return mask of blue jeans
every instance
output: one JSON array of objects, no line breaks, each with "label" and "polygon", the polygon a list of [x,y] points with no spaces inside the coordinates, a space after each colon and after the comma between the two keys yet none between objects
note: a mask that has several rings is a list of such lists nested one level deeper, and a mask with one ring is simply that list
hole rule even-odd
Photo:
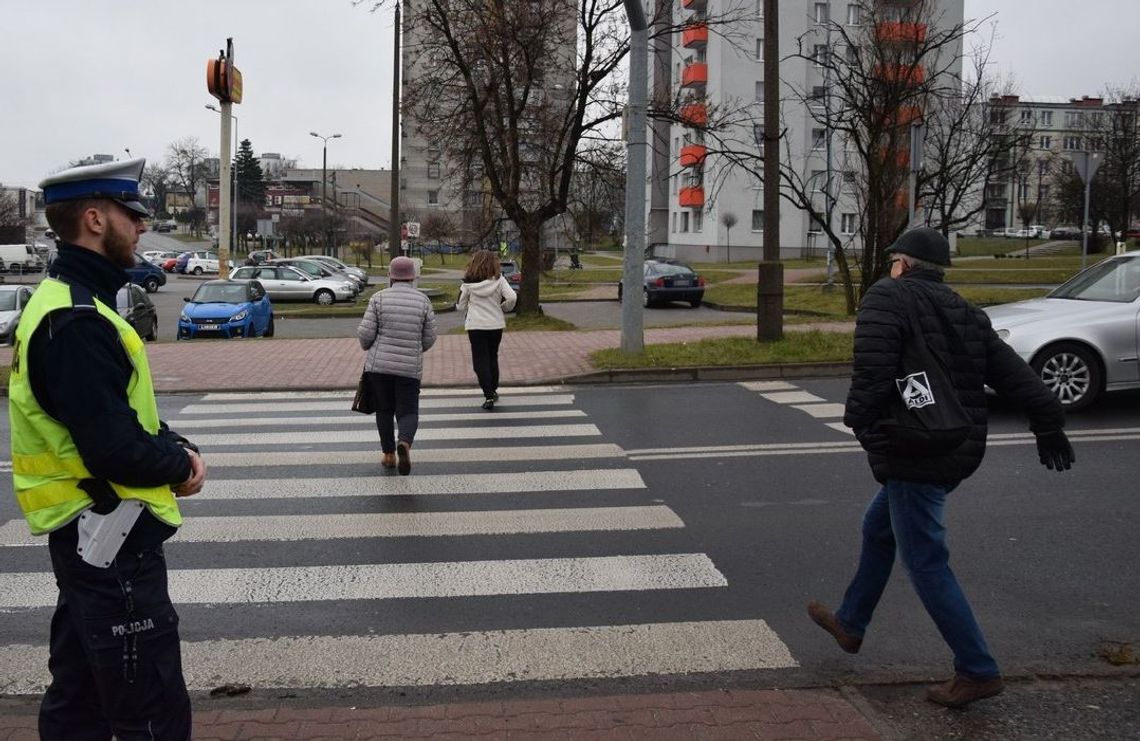
[{"label": "blue jeans", "polygon": [[836,616],[845,630],[854,635],[863,636],[889,578],[897,551],[919,598],[953,653],[956,672],[974,679],[988,679],[1000,674],[964,594],[950,567],[943,513],[948,489],[944,486],[889,479],[870,503],[863,520],[862,547],[858,567]]}]

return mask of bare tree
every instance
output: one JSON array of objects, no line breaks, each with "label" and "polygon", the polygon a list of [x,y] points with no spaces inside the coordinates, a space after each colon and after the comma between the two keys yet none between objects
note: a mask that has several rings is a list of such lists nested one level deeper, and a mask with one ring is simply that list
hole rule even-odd
[{"label": "bare tree", "polygon": [[0,191],[0,243],[21,243],[25,241],[27,222],[25,218],[20,215],[19,202],[13,194]]},{"label": "bare tree", "polygon": [[165,165],[175,182],[187,195],[195,207],[189,211],[192,216],[190,226],[199,237],[201,233],[203,211],[197,207],[197,193],[206,180],[207,170],[205,162],[208,152],[194,137],[186,137],[168,145],[167,159]]},{"label": "bare tree", "polygon": [[452,236],[455,226],[451,218],[445,213],[436,212],[430,214],[422,221],[420,231],[422,239],[426,241],[434,241],[440,257],[440,265],[445,263],[444,253],[441,247],[444,239]]},{"label": "bare tree", "polygon": [[146,166],[142,176],[142,184],[145,190],[149,193],[152,200],[152,209],[156,217],[167,218],[168,214],[166,210],[166,195],[174,180],[171,170],[166,165],[157,163]]},{"label": "bare tree", "polygon": [[727,234],[726,237],[727,262],[731,262],[731,229],[738,223],[738,219],[735,213],[726,211],[721,215],[721,223],[725,226]]},{"label": "bare tree", "polygon": [[1114,235],[1123,235],[1129,227],[1140,193],[1140,89],[1110,89],[1102,96],[1108,103],[1100,110],[1090,110],[1083,115],[1082,128],[1084,132],[1085,148],[1102,153],[1103,161],[1096,177],[1102,181],[1100,210]]}]

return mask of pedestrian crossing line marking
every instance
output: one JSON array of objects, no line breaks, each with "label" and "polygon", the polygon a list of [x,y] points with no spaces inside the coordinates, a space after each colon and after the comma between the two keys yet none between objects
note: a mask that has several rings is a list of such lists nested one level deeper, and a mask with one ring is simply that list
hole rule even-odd
[{"label": "pedestrian crossing line marking", "polygon": [[854,435],[854,431],[843,422],[832,422],[825,425],[828,427],[844,434],[852,436]]},{"label": "pedestrian crossing line marking", "polygon": [[[261,604],[351,600],[481,597],[493,596],[725,588],[728,582],[704,553],[669,554],[536,559],[246,568],[178,569],[169,570],[170,595],[175,605],[198,604]],[[34,609],[55,606],[59,593],[52,573],[0,573],[0,610]]]},{"label": "pedestrian crossing line marking", "polygon": [[[178,419],[176,426],[180,429],[223,429],[237,427],[263,427],[361,425],[375,429],[375,417],[351,412],[345,409],[342,415],[320,415],[300,417],[245,417],[239,416],[229,419],[212,418],[196,419]],[[588,415],[583,411],[574,409],[536,411],[494,411],[494,420],[527,420],[573,418],[583,418]],[[490,416],[486,411],[436,414],[420,414],[419,419],[422,425],[446,422],[486,422]]]},{"label": "pedestrian crossing line marking", "polygon": [[836,418],[843,418],[845,411],[845,405],[838,403],[813,403],[815,404],[794,405],[793,408],[804,412],[817,419]]},{"label": "pedestrian crossing line marking", "polygon": [[770,401],[781,404],[801,404],[821,402],[827,401],[820,397],[805,391],[798,390],[796,391],[787,391],[767,393],[762,393],[761,396]]},{"label": "pedestrian crossing line marking", "polygon": [[[448,512],[271,516],[188,517],[170,542],[199,543],[228,543],[254,541],[299,541],[335,539],[464,536],[659,530],[682,528],[685,524],[669,507],[662,505],[644,506]],[[23,519],[0,524],[0,547],[46,546],[48,539],[31,535]]]},{"label": "pedestrian crossing line marking", "polygon": [[[325,399],[347,399],[350,403],[355,390],[342,389],[338,390],[306,391],[229,392],[207,393],[201,400],[205,402],[242,402],[272,400]],[[421,397],[428,396],[439,397],[443,396],[466,397],[475,400],[482,399],[482,394],[478,387],[434,387],[421,389]],[[516,395],[529,395],[553,393],[566,393],[570,387],[559,385],[543,385],[541,386],[523,386],[501,387],[498,390],[501,396]]]},{"label": "pedestrian crossing line marking", "polygon": [[[256,413],[324,411],[346,411],[351,407],[352,396],[344,395],[337,399],[327,401],[315,400],[236,403],[197,403],[189,405],[180,410],[179,415]],[[558,394],[556,395],[527,395],[502,397],[495,408],[509,409],[526,406],[558,406],[574,404],[574,394]],[[462,399],[435,398],[421,398],[419,405],[420,409],[438,409],[459,407],[465,405]],[[481,397],[470,399],[470,405],[474,407],[481,403]]]},{"label": "pedestrian crossing line marking", "polygon": [[[227,447],[263,445],[270,446],[295,446],[305,444],[379,443],[376,429],[362,430],[223,433],[194,435],[194,442],[205,449],[210,446]],[[594,424],[567,424],[563,425],[521,425],[517,426],[489,425],[461,428],[428,428],[419,430],[416,435],[416,442],[428,440],[498,440],[532,438],[582,437],[601,436],[600,430]]]},{"label": "pedestrian crossing line marking", "polygon": [[657,454],[680,455],[684,454],[701,455],[718,452],[753,451],[760,451],[794,449],[818,450],[822,448],[845,447],[852,445],[847,441],[825,441],[823,442],[766,443],[713,446],[680,447],[670,448],[632,449],[626,451],[627,456],[641,456]]},{"label": "pedestrian crossing line marking", "polygon": [[[318,636],[182,641],[184,674],[190,691],[207,691],[223,681],[264,689],[294,689],[476,685],[525,681],[563,681],[795,668],[800,666],[784,643],[766,622],[759,619],[521,629],[421,634]],[[8,668],[0,678],[0,693],[7,695],[41,695],[50,679],[47,670],[48,646],[13,645],[0,648],[0,664]]]},{"label": "pedestrian crossing line marking", "polygon": [[[477,463],[515,461],[529,461],[621,458],[625,456],[624,450],[617,445],[600,443],[579,445],[523,446],[452,448],[417,448],[414,453],[415,463]],[[334,465],[379,465],[380,453],[376,450],[361,451],[300,451],[278,452],[273,451],[233,453],[208,452],[206,462],[210,469],[222,467],[264,467]]]},{"label": "pedestrian crossing line marking", "polygon": [[797,390],[798,387],[788,382],[782,381],[752,381],[748,382],[739,382],[738,385],[748,390],[758,392],[788,391]]},{"label": "pedestrian crossing line marking", "polygon": [[193,497],[193,501],[224,499],[276,499],[376,496],[410,496],[459,495],[636,489],[645,489],[646,485],[636,469],[602,469],[461,474],[437,474],[404,476],[372,476],[317,478],[240,479],[209,480],[201,492]]}]

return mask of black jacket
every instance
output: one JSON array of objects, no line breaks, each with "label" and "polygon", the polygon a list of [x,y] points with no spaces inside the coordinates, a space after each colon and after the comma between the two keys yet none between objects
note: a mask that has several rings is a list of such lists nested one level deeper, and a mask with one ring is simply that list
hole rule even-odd
[{"label": "black jacket", "polygon": [[[857,318],[852,382],[846,404],[844,420],[866,449],[873,474],[879,482],[896,479],[953,486],[976,471],[985,453],[988,412],[984,385],[1012,401],[1028,414],[1034,433],[1062,429],[1065,417],[1060,403],[1034,372],[1010,347],[997,337],[986,314],[956,294],[934,270],[912,269],[897,279],[885,278],[875,283],[865,294]],[[897,393],[901,349],[912,333],[910,314],[913,310],[928,347],[946,361],[958,398],[973,424],[967,440],[951,454],[931,457],[909,457],[893,454],[884,438],[877,433],[877,422],[888,415],[891,396]],[[960,343],[947,336],[948,330],[955,332]]]},{"label": "black jacket", "polygon": [[[129,486],[175,485],[187,479],[191,471],[190,459],[173,434],[164,429],[156,436],[144,431],[128,401],[127,388],[133,369],[115,328],[99,315],[74,313],[66,310],[51,313],[34,332],[28,348],[29,378],[34,395],[43,409],[67,428],[87,469],[96,477]],[[100,301],[114,310],[116,293],[128,280],[127,274],[98,253],[63,243],[49,275],[89,290]],[[139,520],[126,547],[156,545],[175,531],[146,513]]]}]

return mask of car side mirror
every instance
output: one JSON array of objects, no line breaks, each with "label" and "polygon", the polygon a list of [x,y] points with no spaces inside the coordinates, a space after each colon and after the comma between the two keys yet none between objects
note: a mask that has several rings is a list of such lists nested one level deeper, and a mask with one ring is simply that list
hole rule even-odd
[{"label": "car side mirror", "polygon": [[191,302],[191,298],[189,297],[183,297],[183,301],[187,303]]}]

